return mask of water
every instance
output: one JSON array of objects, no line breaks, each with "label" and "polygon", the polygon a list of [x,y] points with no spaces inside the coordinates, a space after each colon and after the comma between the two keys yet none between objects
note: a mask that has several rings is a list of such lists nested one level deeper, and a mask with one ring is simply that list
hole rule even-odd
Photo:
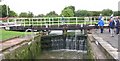
[{"label": "water", "polygon": [[86,41],[86,36],[81,36],[81,32],[77,30],[76,32],[75,30],[73,35],[62,35],[58,36],[58,35],[55,36],[43,37],[41,43],[42,41],[42,46],[41,46],[43,51],[42,52],[40,56],[36,58],[39,59],[81,59],[85,58],[86,54],[87,54]]},{"label": "water", "polygon": [[71,50],[53,50],[51,51],[43,51],[41,55],[42,56],[40,56],[36,59],[83,59],[84,56],[85,58],[86,52],[85,50],[83,54],[83,51]]}]

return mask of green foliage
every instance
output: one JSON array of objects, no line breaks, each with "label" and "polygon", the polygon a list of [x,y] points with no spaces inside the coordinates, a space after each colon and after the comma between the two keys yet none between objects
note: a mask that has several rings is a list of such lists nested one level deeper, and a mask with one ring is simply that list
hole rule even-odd
[{"label": "green foliage", "polygon": [[0,17],[2,17],[2,6],[0,4]]},{"label": "green foliage", "polygon": [[[7,6],[6,5],[2,5],[2,6],[0,10],[2,10],[2,17],[7,17]],[[10,9],[8,6],[8,14],[10,10]]]},{"label": "green foliage", "polygon": [[114,16],[120,16],[120,11],[114,11]]},{"label": "green foliage", "polygon": [[16,17],[17,15],[14,11],[10,11],[9,13],[9,17]]},{"label": "green foliage", "polygon": [[120,11],[118,11],[118,16],[120,16]]},{"label": "green foliage", "polygon": [[[0,5],[0,17],[14,17],[18,15],[14,12],[15,11],[10,10],[9,6],[4,5]],[[8,10],[8,15],[7,12],[7,8]]]},{"label": "green foliage", "polygon": [[29,11],[29,14],[28,12],[27,17],[33,17],[35,15],[33,13]]},{"label": "green foliage", "polygon": [[[8,52],[8,53],[5,53],[5,57],[6,59],[35,59],[35,58],[40,55],[41,52],[41,44],[40,41],[41,39],[40,39],[40,35],[35,37],[35,40],[34,40],[35,41],[30,44],[30,45],[27,45],[27,44],[22,45],[16,49],[12,51],[10,53]],[[33,41],[31,39],[26,41]],[[28,61],[32,61],[32,60],[28,60]],[[24,60],[23,60],[24,61]],[[26,60],[25,61],[26,61]]]},{"label": "green foliage", "polygon": [[79,10],[75,12],[75,16],[77,17],[86,16],[90,16],[91,14],[86,10]]},{"label": "green foliage", "polygon": [[73,17],[74,15],[74,13],[72,9],[68,8],[67,8],[62,11],[62,15],[65,17]]},{"label": "green foliage", "polygon": [[58,14],[54,11],[52,11],[48,13],[47,12],[46,17],[58,17]]},{"label": "green foliage", "polygon": [[65,7],[62,11],[61,16],[64,15],[62,16],[69,17],[74,17],[75,15],[75,7],[73,6],[67,6],[69,7]]},{"label": "green foliage", "polygon": [[72,9],[74,11],[75,11],[75,7],[73,6],[69,6],[64,8],[65,9],[69,8]]},{"label": "green foliage", "polygon": [[19,17],[28,17],[27,13],[25,12],[21,12],[19,15]]},{"label": "green foliage", "polygon": [[[0,40],[4,41],[4,40],[18,36],[24,36],[25,35],[25,32],[20,32],[12,31],[0,30],[2,37],[2,39],[0,36]],[[27,33],[26,34],[32,34],[29,32]],[[11,37],[11,35],[12,35],[12,36]]]},{"label": "green foliage", "polygon": [[103,9],[102,12],[103,15],[105,16],[109,16],[114,13],[113,12],[113,11],[109,9]]},{"label": "green foliage", "polygon": [[99,11],[90,11],[91,16],[99,16],[101,12]]},{"label": "green foliage", "polygon": [[46,15],[42,14],[40,14],[35,17],[44,17]]}]

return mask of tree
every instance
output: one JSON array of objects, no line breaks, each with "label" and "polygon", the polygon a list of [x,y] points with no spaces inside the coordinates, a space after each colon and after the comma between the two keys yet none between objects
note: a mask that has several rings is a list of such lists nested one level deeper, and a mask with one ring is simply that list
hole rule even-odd
[{"label": "tree", "polygon": [[90,14],[93,16],[99,16],[101,12],[99,11],[90,11]]},{"label": "tree", "polygon": [[73,17],[74,15],[74,13],[72,9],[68,8],[66,9],[64,9],[61,14],[62,15],[65,17]]},{"label": "tree", "polygon": [[16,17],[18,15],[13,11],[9,11],[9,17]]},{"label": "tree", "polygon": [[103,9],[102,12],[103,15],[105,16],[109,16],[114,13],[113,12],[113,11],[109,9]]},{"label": "tree", "polygon": [[0,5],[0,17],[2,17],[2,5]]},{"label": "tree", "polygon": [[75,16],[79,17],[82,16],[90,16],[91,15],[90,12],[89,12],[86,10],[79,10],[75,12]]},{"label": "tree", "polygon": [[114,11],[114,16],[120,16],[120,11]]},{"label": "tree", "polygon": [[[4,5],[0,5],[0,15],[1,13],[0,17],[13,17],[17,16],[17,13],[13,12],[15,11],[10,10],[9,6]],[[8,15],[7,12],[7,8],[8,10]]]},{"label": "tree", "polygon": [[29,14],[28,12],[27,17],[34,17],[34,14],[33,13],[29,11]]},{"label": "tree", "polygon": [[118,16],[120,16],[120,11],[118,11]]},{"label": "tree", "polygon": [[19,15],[19,17],[28,17],[27,13],[25,12],[21,12]]},{"label": "tree", "polygon": [[46,15],[42,14],[38,14],[40,15],[37,15],[37,17],[44,17]]},{"label": "tree", "polygon": [[75,13],[76,18],[77,17],[80,17],[81,15],[80,9],[79,11],[78,9]]},{"label": "tree", "polygon": [[[73,16],[75,16],[75,7],[73,6],[67,6],[69,7],[65,7],[62,11],[61,15],[68,16],[68,17]],[[68,13],[65,14],[66,11]],[[70,13],[71,11],[71,15]],[[67,10],[68,10],[69,11],[67,11]],[[64,12],[64,15],[63,13]]]},{"label": "tree", "polygon": [[8,8],[7,7],[6,5],[0,5],[1,6],[0,10],[2,15],[2,17],[6,17],[10,15],[8,15],[7,16],[7,8],[8,10],[8,14],[9,14],[10,9],[8,5]]},{"label": "tree", "polygon": [[54,11],[52,11],[48,13],[45,15],[48,17],[57,17],[59,15]]}]

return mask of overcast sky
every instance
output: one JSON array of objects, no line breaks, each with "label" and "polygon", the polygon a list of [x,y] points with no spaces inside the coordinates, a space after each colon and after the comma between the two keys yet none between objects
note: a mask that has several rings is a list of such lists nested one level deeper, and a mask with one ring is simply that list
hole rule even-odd
[{"label": "overcast sky", "polygon": [[21,12],[26,12],[30,11],[34,13],[36,15],[41,14],[45,14],[51,11],[55,11],[56,13],[60,14],[63,8],[67,6],[71,6],[69,5],[75,6],[76,11],[77,10],[82,9],[92,11],[100,11],[104,9],[107,9],[108,8],[113,10],[116,11],[118,10],[118,3],[120,0],[3,0],[3,2],[1,3],[0,4],[6,4],[10,6],[8,7],[12,8],[10,9],[13,10],[19,14]]}]

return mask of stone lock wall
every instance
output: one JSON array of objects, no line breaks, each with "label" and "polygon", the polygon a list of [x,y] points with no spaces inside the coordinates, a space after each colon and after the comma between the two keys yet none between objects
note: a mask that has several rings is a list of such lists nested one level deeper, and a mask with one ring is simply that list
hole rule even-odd
[{"label": "stone lock wall", "polygon": [[40,55],[41,49],[41,42],[40,44],[41,37],[42,36],[38,35],[33,38],[35,39],[25,40],[26,41],[30,41],[28,42],[24,42],[23,44],[19,45],[14,48],[13,48],[10,50],[8,50],[4,52],[3,53],[5,57],[5,59],[33,59],[38,56]]}]

